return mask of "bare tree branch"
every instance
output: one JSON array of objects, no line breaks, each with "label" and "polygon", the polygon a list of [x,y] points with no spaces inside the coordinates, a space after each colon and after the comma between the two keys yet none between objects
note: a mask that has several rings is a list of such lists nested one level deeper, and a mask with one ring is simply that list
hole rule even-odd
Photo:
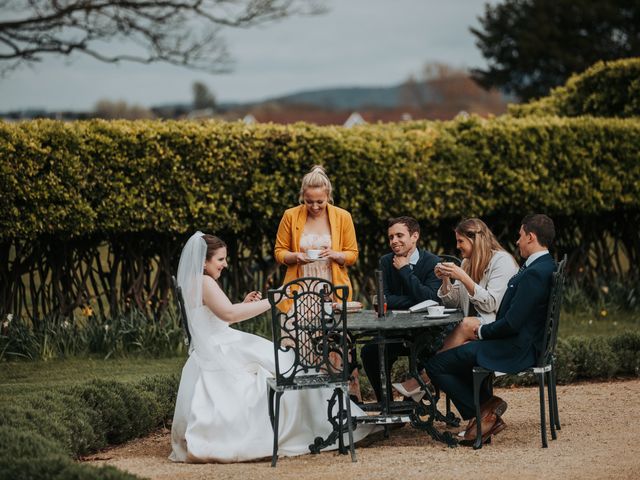
[{"label": "bare tree branch", "polygon": [[[224,28],[245,28],[295,15],[319,14],[327,11],[322,0],[53,0],[0,0],[0,73],[5,74],[25,64],[34,64],[48,55],[62,55],[67,56],[83,53],[104,62],[115,63],[126,61],[145,63],[163,62],[215,73],[229,71],[231,61],[222,32]],[[114,43],[129,44],[114,52]]]}]

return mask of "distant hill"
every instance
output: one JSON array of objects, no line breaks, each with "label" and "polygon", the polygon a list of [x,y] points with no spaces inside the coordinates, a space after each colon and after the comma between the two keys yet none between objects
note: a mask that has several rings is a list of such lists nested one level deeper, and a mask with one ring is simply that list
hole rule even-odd
[{"label": "distant hill", "polygon": [[[304,91],[284,96],[273,98],[260,103],[268,103],[272,102],[283,104],[310,105],[328,109],[343,110],[355,110],[369,108],[397,108],[403,105],[402,85],[388,87],[346,87]],[[430,98],[429,92],[423,92]]]},{"label": "distant hill", "polygon": [[[305,106],[310,106],[332,110],[350,111],[369,108],[375,108],[392,109],[403,106],[402,85],[387,87],[340,87],[315,90],[307,90],[277,97],[268,98],[260,101],[240,102],[220,102],[217,108],[223,111],[239,109],[244,109],[271,104]],[[154,106],[153,110],[159,113],[169,111],[188,111],[192,108],[190,104],[179,103],[177,104],[166,104]],[[425,92],[427,98],[434,97]]]},{"label": "distant hill", "polygon": [[[407,112],[414,118],[451,119],[460,111],[476,112],[483,115],[490,114],[500,114],[506,112],[506,101],[515,101],[502,94],[491,95],[474,86],[464,85],[456,87],[457,79],[453,78],[429,83],[414,84],[408,91],[404,84],[386,87],[342,87],[303,91],[253,102],[220,102],[217,107],[217,114],[227,115],[229,119],[242,118],[249,113],[284,110],[290,112],[286,120],[268,117],[271,121],[287,123],[291,121],[307,121],[311,123],[328,124],[338,122],[334,117],[318,120],[319,110],[325,111],[327,115],[339,112],[369,112],[372,116],[366,121],[397,121],[398,112]],[[0,113],[0,119],[14,120],[34,118],[56,118],[69,120],[87,118],[93,118],[93,112],[49,112],[44,111],[20,111]],[[151,109],[158,118],[190,118],[193,108],[190,103],[174,103],[153,106]],[[393,117],[387,118],[389,112],[395,112]],[[339,118],[341,124],[344,119],[342,114]],[[203,118],[212,115],[208,112]],[[307,116],[303,115],[308,109]]]}]

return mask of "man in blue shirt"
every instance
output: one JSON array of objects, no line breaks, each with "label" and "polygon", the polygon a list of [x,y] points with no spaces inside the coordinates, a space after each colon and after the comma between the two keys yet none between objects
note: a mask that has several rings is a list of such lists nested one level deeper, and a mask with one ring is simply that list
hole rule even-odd
[{"label": "man in blue shirt", "polygon": [[[421,250],[417,246],[420,235],[420,225],[413,217],[403,216],[390,219],[388,225],[388,238],[392,252],[380,258],[380,267],[383,273],[384,292],[389,310],[406,310],[416,304],[429,299],[439,302],[437,293],[442,281],[434,274],[435,265],[439,262],[439,257],[425,250]],[[377,345],[365,345],[361,351],[361,355],[364,368],[377,398],[381,400],[380,367]],[[387,369],[387,379],[389,379],[389,371],[399,356],[408,355],[408,349],[398,342],[386,346],[388,358]]]}]

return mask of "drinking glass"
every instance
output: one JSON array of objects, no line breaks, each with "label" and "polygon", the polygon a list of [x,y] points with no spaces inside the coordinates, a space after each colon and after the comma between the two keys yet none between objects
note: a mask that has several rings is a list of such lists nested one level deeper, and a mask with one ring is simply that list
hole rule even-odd
[{"label": "drinking glass", "polygon": [[[378,309],[379,303],[378,295],[373,295],[372,304],[373,302],[373,307],[376,313],[378,313]],[[387,303],[386,296],[383,295],[383,314],[385,314],[386,316],[387,310]]]}]

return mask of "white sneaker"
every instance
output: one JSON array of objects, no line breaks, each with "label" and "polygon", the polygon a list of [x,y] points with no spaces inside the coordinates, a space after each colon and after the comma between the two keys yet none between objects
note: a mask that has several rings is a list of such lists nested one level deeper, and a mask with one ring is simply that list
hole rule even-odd
[{"label": "white sneaker", "polygon": [[404,387],[401,383],[392,383],[392,387],[402,395],[405,397],[411,397],[415,402],[419,402],[423,397],[425,393],[419,386],[415,389],[409,392]]}]

